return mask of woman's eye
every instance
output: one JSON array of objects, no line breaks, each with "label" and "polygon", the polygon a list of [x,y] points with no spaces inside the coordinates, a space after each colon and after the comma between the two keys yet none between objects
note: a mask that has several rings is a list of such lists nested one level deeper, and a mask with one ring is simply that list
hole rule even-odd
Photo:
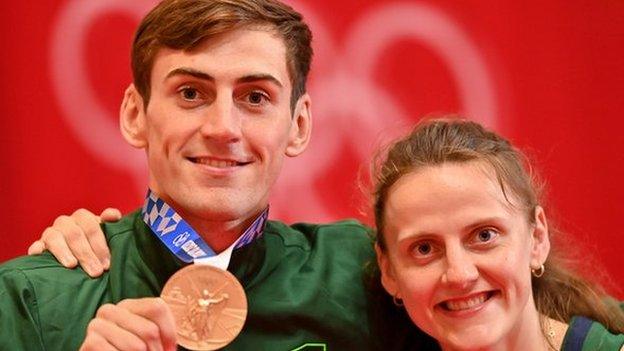
[{"label": "woman's eye", "polygon": [[421,241],[413,244],[410,249],[410,253],[411,259],[415,264],[420,265],[426,265],[435,260],[441,254],[440,249],[435,242],[429,241]]},{"label": "woman's eye", "polygon": [[424,266],[434,261],[440,257],[443,253],[443,247],[440,246],[440,243],[434,240],[423,240],[415,242],[410,246],[409,253],[410,261],[419,266]]},{"label": "woman's eye", "polygon": [[495,239],[498,235],[498,233],[492,229],[484,229],[479,231],[478,231],[475,240],[479,243],[487,243]]}]

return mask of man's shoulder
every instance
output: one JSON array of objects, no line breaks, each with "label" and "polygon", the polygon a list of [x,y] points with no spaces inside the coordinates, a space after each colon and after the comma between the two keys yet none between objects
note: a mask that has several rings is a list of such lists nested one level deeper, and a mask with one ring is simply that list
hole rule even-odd
[{"label": "man's shoulder", "polygon": [[339,221],[327,223],[308,223],[300,222],[289,225],[278,221],[269,221],[265,230],[265,235],[270,236],[278,236],[285,246],[290,247],[298,247],[303,250],[308,251],[312,250],[335,251],[340,251],[344,255],[369,257],[372,252],[372,248],[373,238],[372,229],[358,221],[353,219],[348,219]]},{"label": "man's shoulder", "polygon": [[60,265],[52,255],[46,252],[40,255],[19,257],[0,265],[0,334],[0,349],[9,349],[22,350],[48,349],[61,350],[77,349],[84,336],[86,326],[100,304],[110,300],[108,290],[109,272],[97,278],[91,278],[80,268],[68,269]]},{"label": "man's shoulder", "polygon": [[65,268],[48,252],[44,252],[43,254],[31,256],[22,256],[15,258],[0,265],[0,285],[7,289],[14,287],[25,287],[30,289],[34,289],[40,285],[48,289],[53,290],[53,285],[64,286],[79,285],[86,281],[91,279],[80,267],[72,269]]},{"label": "man's shoulder", "polygon": [[124,237],[130,235],[136,231],[139,225],[142,225],[141,214],[141,209],[136,209],[136,210],[122,217],[119,221],[113,222],[106,222],[101,225],[103,231],[106,237],[109,242],[114,238],[119,237]]},{"label": "man's shoulder", "polygon": [[[62,266],[47,250],[44,254],[28,256],[21,256],[8,261],[0,265],[0,283],[7,283],[7,279],[14,280],[24,280],[32,283],[37,281],[54,282],[67,282],[67,280],[86,280],[91,279],[87,275],[80,267],[72,269],[68,269]],[[135,223],[140,214],[140,211],[135,211],[125,216],[117,222],[107,223],[102,224],[102,228],[106,236],[109,243],[114,240],[121,238],[129,237],[135,229]]]},{"label": "man's shoulder", "polygon": [[305,234],[324,235],[331,235],[338,234],[369,238],[372,237],[372,229],[355,219],[345,219],[339,221],[323,223],[298,222],[289,225],[283,222],[274,220],[268,221],[267,228],[268,231],[277,232],[297,232]]},{"label": "man's shoulder", "polygon": [[11,274],[12,276],[19,275],[26,276],[34,274],[53,274],[58,270],[63,271],[67,269],[60,265],[56,259],[48,252],[44,252],[43,254],[30,256],[21,256],[10,260],[0,265],[0,278]]}]

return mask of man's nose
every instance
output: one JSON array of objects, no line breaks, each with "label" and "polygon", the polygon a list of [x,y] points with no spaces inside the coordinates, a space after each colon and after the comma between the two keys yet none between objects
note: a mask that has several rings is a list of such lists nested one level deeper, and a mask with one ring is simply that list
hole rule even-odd
[{"label": "man's nose", "polygon": [[203,137],[214,140],[227,143],[235,142],[241,139],[241,119],[231,98],[225,94],[216,98],[206,111],[200,131]]},{"label": "man's nose", "polygon": [[460,248],[454,248],[456,249],[447,250],[446,255],[446,262],[447,264],[446,269],[442,276],[442,282],[451,286],[462,289],[468,287],[478,279],[479,275],[479,271],[471,254]]}]

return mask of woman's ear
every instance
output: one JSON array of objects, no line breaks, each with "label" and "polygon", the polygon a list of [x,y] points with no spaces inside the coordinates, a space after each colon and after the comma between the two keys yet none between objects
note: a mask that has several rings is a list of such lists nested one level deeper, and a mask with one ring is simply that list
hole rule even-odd
[{"label": "woman's ear", "polygon": [[544,210],[541,206],[536,206],[535,213],[535,224],[532,230],[531,236],[532,241],[531,256],[531,269],[538,269],[546,260],[550,251],[550,242],[548,226],[546,216]]},{"label": "woman's ear", "polygon": [[288,144],[285,152],[287,156],[292,157],[300,155],[306,148],[310,140],[312,125],[311,102],[310,96],[306,93],[301,96],[298,100],[293,114],[291,127],[289,137]]},{"label": "woman's ear", "polygon": [[375,244],[375,249],[376,253],[377,261],[381,274],[381,281],[382,285],[388,294],[392,296],[400,299],[396,277],[391,263],[387,254],[382,250],[378,244]]},{"label": "woman's ear", "polygon": [[120,109],[120,129],[123,136],[129,144],[136,148],[143,148],[147,147],[145,109],[143,103],[143,99],[140,94],[136,89],[134,84],[130,84],[125,91],[123,100]]}]

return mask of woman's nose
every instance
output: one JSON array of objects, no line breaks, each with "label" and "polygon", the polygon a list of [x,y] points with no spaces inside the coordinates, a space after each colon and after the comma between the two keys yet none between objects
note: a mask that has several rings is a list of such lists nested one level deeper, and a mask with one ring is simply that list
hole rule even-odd
[{"label": "woman's nose", "polygon": [[447,266],[445,271],[442,276],[442,282],[455,287],[464,288],[475,282],[479,276],[479,272],[470,254],[461,249],[456,249],[452,250],[447,250],[446,258]]}]

